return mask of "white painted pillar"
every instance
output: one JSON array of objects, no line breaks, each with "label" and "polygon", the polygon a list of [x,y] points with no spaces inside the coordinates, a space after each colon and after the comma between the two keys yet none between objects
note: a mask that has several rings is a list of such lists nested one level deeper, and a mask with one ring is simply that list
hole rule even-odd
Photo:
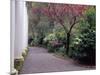
[{"label": "white painted pillar", "polygon": [[16,0],[15,3],[15,41],[14,54],[15,59],[16,59],[20,58],[22,54],[23,47],[22,43],[23,45],[23,11],[24,13],[23,6],[23,2],[19,0]]},{"label": "white painted pillar", "polygon": [[23,18],[24,19],[23,26],[23,48],[27,48],[28,44],[28,16],[27,11],[26,2],[24,0],[24,6],[23,4],[24,8],[23,6],[24,12],[23,16],[24,14]]},{"label": "white painted pillar", "polygon": [[28,45],[28,17],[27,13],[26,2],[23,0],[11,0],[11,48],[10,46],[11,50],[11,73],[16,73],[17,72],[14,68],[14,59],[18,59],[22,58],[22,53],[24,50]]},{"label": "white painted pillar", "polygon": [[21,58],[22,57],[22,53],[27,46],[28,41],[27,43],[28,37],[28,22],[27,18],[28,20],[27,15],[26,5],[24,0],[16,0],[15,9],[15,47],[14,48],[15,52],[14,50],[15,54],[14,55],[15,59]]},{"label": "white painted pillar", "polygon": [[14,69],[14,46],[15,34],[15,0],[11,0],[11,32],[10,39],[11,45],[10,43],[11,55],[11,73],[17,73],[16,69]]}]

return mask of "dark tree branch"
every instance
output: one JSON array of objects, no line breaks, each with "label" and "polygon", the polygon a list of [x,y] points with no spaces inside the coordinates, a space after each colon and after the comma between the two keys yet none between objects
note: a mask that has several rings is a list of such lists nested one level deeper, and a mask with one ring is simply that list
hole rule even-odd
[{"label": "dark tree branch", "polygon": [[74,19],[73,23],[69,23],[71,24],[71,26],[68,32],[69,33],[71,33],[72,29],[73,28],[75,24],[79,23],[80,20],[77,21],[76,16],[74,16],[73,19]]}]

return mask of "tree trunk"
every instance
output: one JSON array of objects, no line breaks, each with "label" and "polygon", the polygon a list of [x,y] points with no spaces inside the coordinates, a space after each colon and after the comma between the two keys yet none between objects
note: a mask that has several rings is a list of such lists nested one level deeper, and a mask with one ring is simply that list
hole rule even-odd
[{"label": "tree trunk", "polygon": [[67,37],[66,46],[66,53],[68,56],[69,51],[70,39],[70,33],[67,33]]}]

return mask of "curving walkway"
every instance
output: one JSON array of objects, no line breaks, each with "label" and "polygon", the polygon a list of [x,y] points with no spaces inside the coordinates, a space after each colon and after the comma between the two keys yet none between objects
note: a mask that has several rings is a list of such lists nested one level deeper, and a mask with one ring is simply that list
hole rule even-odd
[{"label": "curving walkway", "polygon": [[52,53],[48,53],[47,50],[47,49],[39,47],[30,47],[29,50],[29,52],[26,58],[21,71],[20,70],[20,74],[25,74],[38,73],[51,72],[55,72],[70,71],[83,70],[87,70],[94,69],[96,68],[87,68],[80,66],[77,65],[73,63],[70,59],[66,60],[59,58],[55,57]]}]

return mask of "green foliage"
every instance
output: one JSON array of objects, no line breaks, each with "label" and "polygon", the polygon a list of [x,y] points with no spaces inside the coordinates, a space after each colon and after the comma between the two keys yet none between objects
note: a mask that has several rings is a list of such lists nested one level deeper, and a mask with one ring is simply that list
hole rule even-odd
[{"label": "green foliage", "polygon": [[57,38],[55,34],[53,33],[48,34],[43,40],[44,40],[44,45],[46,45],[48,49],[48,52],[54,52],[55,50],[55,49],[52,44],[51,42],[57,40]]},{"label": "green foliage", "polygon": [[86,13],[87,17],[86,21],[87,20],[91,27],[95,27],[96,21],[96,10],[95,6],[93,7],[91,7]]},{"label": "green foliage", "polygon": [[55,27],[54,32],[58,40],[63,42],[64,40],[65,42],[66,36],[66,35],[65,31],[62,27],[58,26],[60,27]]},{"label": "green foliage", "polygon": [[47,43],[47,47],[49,50],[49,52],[63,52],[64,54],[64,49],[65,51],[63,44],[64,46],[63,42],[64,42],[66,38],[65,35],[66,35],[64,30],[61,26],[57,26],[53,29],[53,33],[48,34],[44,39],[45,46]]},{"label": "green foliage", "polygon": [[33,13],[33,8],[37,8],[46,7],[46,4],[45,6],[43,2],[43,4],[39,3],[29,3],[26,5],[32,6],[28,8],[29,23],[29,27],[28,28],[30,37],[32,37],[33,41],[32,39],[30,43],[29,41],[29,45],[31,46],[35,46],[33,45],[38,46],[43,44],[43,39],[48,33],[52,32],[53,27],[54,25],[53,26],[54,22],[53,24],[54,21],[50,20],[45,16],[42,14],[41,13],[38,9],[36,13]]},{"label": "green foliage", "polygon": [[74,42],[71,48],[72,48],[73,52],[72,50],[73,53],[72,54],[73,56],[72,57],[79,60],[81,62],[87,63],[90,64],[95,64],[95,31],[91,31],[91,30],[87,33],[82,33],[84,34],[80,36],[79,39],[82,39],[80,41],[76,40]]},{"label": "green foliage", "polygon": [[[43,44],[43,40],[48,33],[52,32],[52,28],[50,23],[49,22],[41,21],[37,24],[39,25],[34,26],[33,32],[34,31],[32,36],[33,40],[31,43],[31,45],[36,45],[34,46],[42,45]],[[49,24],[50,24],[50,25],[49,26]]]},{"label": "green foliage", "polygon": [[47,44],[48,52],[53,53],[51,52],[55,52],[55,48],[49,43]]},{"label": "green foliage", "polygon": [[[84,20],[80,22],[81,27],[80,30],[80,34],[78,35],[77,36],[73,41],[73,43],[71,45],[71,49],[70,56],[75,59],[76,59],[81,63],[93,65],[95,65],[95,35],[96,37],[95,33],[96,35],[95,30],[95,20],[94,22],[95,18],[94,20],[95,16],[95,12],[91,10],[92,12],[87,13],[89,12],[87,12],[86,16],[87,14],[87,19]],[[89,9],[88,11],[90,11]]]},{"label": "green foliage", "polygon": [[58,40],[57,39],[57,38],[55,34],[54,33],[50,33],[52,34],[47,35],[44,39],[45,42],[50,41]]},{"label": "green foliage", "polygon": [[62,46],[58,48],[58,52],[64,54],[65,54],[65,50],[66,50],[64,46]]}]

